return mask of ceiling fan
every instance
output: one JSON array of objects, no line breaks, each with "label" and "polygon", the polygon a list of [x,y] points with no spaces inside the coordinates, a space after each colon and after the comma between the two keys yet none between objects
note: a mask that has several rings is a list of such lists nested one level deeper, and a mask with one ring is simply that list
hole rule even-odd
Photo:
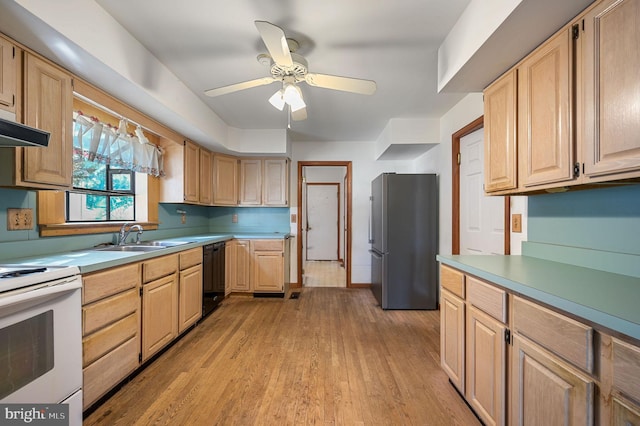
[{"label": "ceiling fan", "polygon": [[375,81],[308,72],[308,64],[304,57],[295,53],[299,45],[295,40],[286,38],[284,31],[280,27],[265,21],[255,21],[256,26],[269,53],[258,55],[258,61],[270,66],[271,76],[256,79],[212,89],[205,91],[205,95],[213,97],[268,84],[281,81],[282,87],[268,100],[273,106],[282,111],[287,104],[293,121],[299,121],[307,118],[306,106],[298,83],[305,82],[312,86],[367,95],[375,93],[377,87]]}]

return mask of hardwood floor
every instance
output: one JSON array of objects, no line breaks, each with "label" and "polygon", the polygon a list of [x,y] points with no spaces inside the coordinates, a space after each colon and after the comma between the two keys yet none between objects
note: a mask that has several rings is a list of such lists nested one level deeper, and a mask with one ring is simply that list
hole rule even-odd
[{"label": "hardwood floor", "polygon": [[306,261],[304,267],[304,287],[346,287],[346,274],[344,266],[343,267],[339,261]]},{"label": "hardwood floor", "polygon": [[219,425],[324,424],[347,425],[465,425],[480,424],[448,381],[439,364],[439,311],[381,311],[368,289],[304,288],[298,299],[269,299],[232,296],[218,309],[84,420],[84,425]]}]

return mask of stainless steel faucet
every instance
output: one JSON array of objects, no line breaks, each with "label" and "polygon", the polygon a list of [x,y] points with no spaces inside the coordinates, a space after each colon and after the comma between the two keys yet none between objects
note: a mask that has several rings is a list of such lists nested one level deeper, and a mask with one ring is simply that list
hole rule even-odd
[{"label": "stainless steel faucet", "polygon": [[138,224],[131,225],[127,230],[126,228],[130,223],[124,223],[121,228],[119,232],[118,245],[124,245],[128,236],[133,229],[137,229],[136,244],[140,244],[140,238],[143,232],[143,227]]}]

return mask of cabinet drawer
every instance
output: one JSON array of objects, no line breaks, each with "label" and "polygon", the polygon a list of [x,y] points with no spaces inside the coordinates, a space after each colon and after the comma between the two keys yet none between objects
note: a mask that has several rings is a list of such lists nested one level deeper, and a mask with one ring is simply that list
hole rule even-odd
[{"label": "cabinet drawer", "polygon": [[465,281],[463,273],[447,266],[441,264],[440,271],[440,277],[441,287],[449,291],[459,297],[463,299],[465,298]]},{"label": "cabinet drawer", "polygon": [[83,406],[85,410],[114,386],[126,377],[138,367],[139,363],[139,352],[140,344],[137,336],[128,340],[118,347],[83,370]]},{"label": "cabinet drawer", "polygon": [[89,275],[83,276],[83,287],[82,292],[84,305],[92,302],[138,286],[140,279],[139,264],[135,263],[128,265],[115,268]]},{"label": "cabinet drawer", "polygon": [[470,303],[501,322],[506,323],[507,319],[507,303],[506,301],[507,295],[505,291],[496,287],[483,282],[475,278],[466,276],[467,292],[467,299]]},{"label": "cabinet drawer", "polygon": [[140,306],[140,297],[138,289],[135,288],[89,305],[83,306],[82,310],[83,318],[83,335],[86,335],[102,327],[120,319],[138,310]]},{"label": "cabinet drawer", "polygon": [[202,263],[203,253],[203,249],[200,247],[188,250],[179,253],[179,265],[180,271],[196,265]]},{"label": "cabinet drawer", "polygon": [[613,387],[640,403],[640,401],[640,373],[640,348],[614,338],[613,337],[612,342]]},{"label": "cabinet drawer", "polygon": [[176,254],[154,258],[143,262],[143,282],[146,283],[165,276],[172,274],[178,270],[178,255]]},{"label": "cabinet drawer", "polygon": [[126,317],[103,329],[84,338],[82,347],[83,351],[83,366],[87,366],[99,358],[129,339],[137,335],[139,327],[139,318],[136,312]]},{"label": "cabinet drawer", "polygon": [[273,240],[251,240],[251,244],[253,251],[284,251],[284,245],[283,240],[275,239]]},{"label": "cabinet drawer", "polygon": [[588,326],[555,312],[515,296],[513,302],[513,325],[514,331],[527,337],[587,372],[593,372],[593,329]]}]

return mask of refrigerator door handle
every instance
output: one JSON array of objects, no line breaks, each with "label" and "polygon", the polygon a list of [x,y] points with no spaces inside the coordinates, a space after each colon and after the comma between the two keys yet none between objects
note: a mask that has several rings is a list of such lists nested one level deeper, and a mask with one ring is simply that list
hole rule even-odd
[{"label": "refrigerator door handle", "polygon": [[382,259],[382,254],[374,250],[369,250],[369,253],[375,257],[379,259]]},{"label": "refrigerator door handle", "polygon": [[369,196],[370,206],[368,220],[368,241],[371,245],[374,241],[373,240],[373,232],[372,225],[373,227],[372,220],[373,200],[373,196]]}]

